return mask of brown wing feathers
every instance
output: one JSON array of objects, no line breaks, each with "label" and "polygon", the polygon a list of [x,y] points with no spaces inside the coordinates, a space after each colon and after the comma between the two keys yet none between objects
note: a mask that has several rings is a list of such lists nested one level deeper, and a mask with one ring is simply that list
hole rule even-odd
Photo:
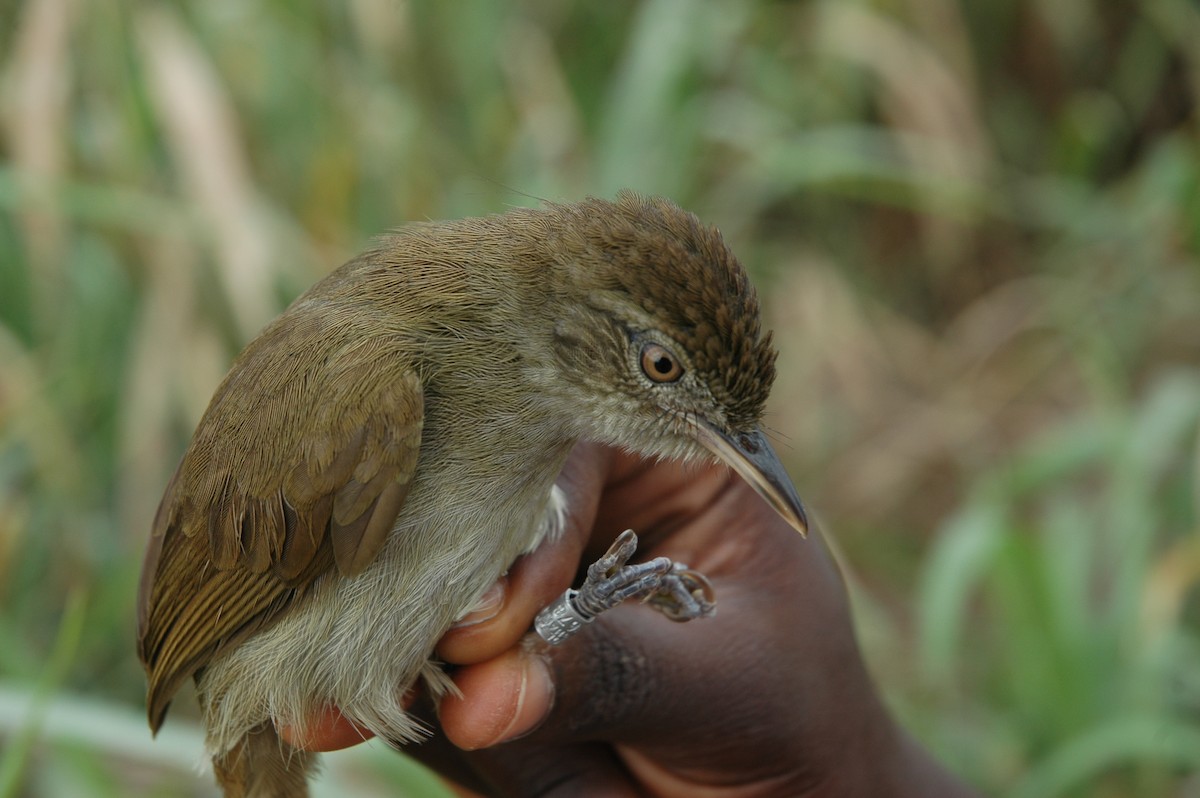
[{"label": "brown wing feathers", "polygon": [[[333,352],[316,374],[288,374],[285,364],[296,361],[270,344],[288,338],[268,332],[241,357],[218,392],[161,502],[147,556],[139,598],[139,653],[149,675],[149,712],[152,727],[159,728],[171,698],[182,682],[229,646],[269,624],[303,595],[309,584],[333,567],[346,576],[358,573],[374,560],[397,519],[411,484],[419,450],[423,406],[420,381],[381,345],[354,344],[351,359]],[[246,412],[258,414],[260,437],[246,441],[241,422]]]}]

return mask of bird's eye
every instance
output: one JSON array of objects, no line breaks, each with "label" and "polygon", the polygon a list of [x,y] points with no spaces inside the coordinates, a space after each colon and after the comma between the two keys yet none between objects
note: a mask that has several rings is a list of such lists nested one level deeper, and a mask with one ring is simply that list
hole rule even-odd
[{"label": "bird's eye", "polygon": [[683,375],[683,369],[678,360],[669,350],[658,344],[648,343],[641,349],[641,367],[646,376],[654,382],[663,383],[675,382]]}]

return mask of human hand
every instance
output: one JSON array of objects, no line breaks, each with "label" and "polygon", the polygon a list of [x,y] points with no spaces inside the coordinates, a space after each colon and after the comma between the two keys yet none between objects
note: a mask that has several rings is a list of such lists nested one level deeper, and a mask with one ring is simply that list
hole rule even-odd
[{"label": "human hand", "polygon": [[[575,450],[559,483],[568,494],[570,518],[563,537],[520,560],[494,591],[498,603],[448,632],[437,648],[463,694],[440,702],[431,741],[405,749],[463,786],[495,795],[812,796],[969,795],[918,748],[888,717],[861,662],[838,569],[816,535],[805,542],[747,485],[722,467],[653,463],[590,445]],[[633,604],[610,611],[558,648],[525,634],[538,610],[554,599],[628,526],[640,534],[639,560],[661,555],[689,565],[709,577],[717,593],[717,616],[685,624],[672,624],[650,608]],[[362,737],[334,714],[308,742],[308,747],[327,750]]]}]

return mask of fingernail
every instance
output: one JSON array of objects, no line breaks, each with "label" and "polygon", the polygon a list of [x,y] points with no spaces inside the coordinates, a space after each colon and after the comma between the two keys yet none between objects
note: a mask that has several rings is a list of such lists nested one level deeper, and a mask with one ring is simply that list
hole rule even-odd
[{"label": "fingernail", "polygon": [[479,624],[496,617],[500,612],[505,603],[507,592],[507,581],[504,577],[493,584],[470,611],[452,625],[451,629],[458,629]]},{"label": "fingernail", "polygon": [[508,742],[524,737],[537,729],[548,715],[554,703],[554,686],[548,665],[542,657],[534,655],[521,656],[520,681],[515,709],[510,723],[497,737],[493,744]]}]

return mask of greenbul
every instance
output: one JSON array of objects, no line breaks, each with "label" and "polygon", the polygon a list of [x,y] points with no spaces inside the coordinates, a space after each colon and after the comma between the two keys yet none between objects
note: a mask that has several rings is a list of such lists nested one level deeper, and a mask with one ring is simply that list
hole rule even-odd
[{"label": "greenbul", "polygon": [[[420,738],[421,726],[402,709],[401,696],[419,682],[436,696],[450,688],[448,678],[431,659],[436,642],[520,556],[560,529],[565,508],[554,482],[574,442],[585,438],[659,458],[717,457],[742,475],[801,532],[805,524],[801,502],[758,425],[774,376],[775,351],[760,329],[759,303],[742,267],[715,230],[665,200],[622,194],[615,203],[596,199],[459,221],[411,225],[387,237],[307,291],[244,350],[219,386],[161,500],[144,565],[139,596],[139,654],[149,676],[149,723],[158,730],[173,695],[189,676],[195,680],[218,780],[229,796],[303,795],[312,756],[289,746],[275,735],[277,725],[291,726],[303,738],[306,721],[330,706],[383,739],[399,742]],[[704,579],[675,566],[638,572],[623,585],[678,619],[707,612]],[[618,580],[627,548],[597,575]]]}]

